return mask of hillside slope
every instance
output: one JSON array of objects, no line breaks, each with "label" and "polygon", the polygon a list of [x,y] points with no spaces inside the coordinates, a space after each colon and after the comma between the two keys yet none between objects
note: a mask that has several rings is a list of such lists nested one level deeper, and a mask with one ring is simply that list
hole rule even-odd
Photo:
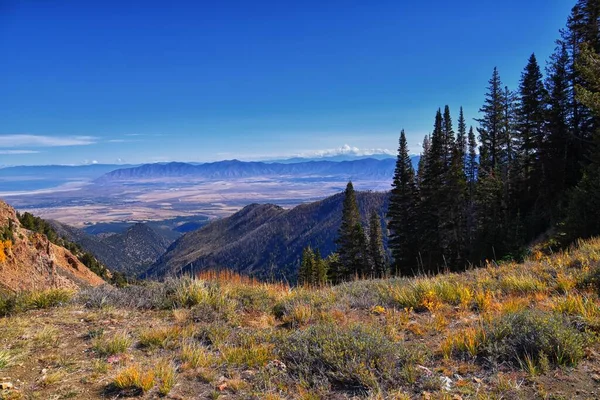
[{"label": "hillside slope", "polygon": [[[0,389],[0,398],[17,399],[75,398],[80,399],[134,398],[143,399],[351,399],[380,400],[387,399],[566,399],[597,400],[600,396],[600,238],[580,242],[577,247],[547,255],[534,250],[524,263],[501,262],[459,273],[443,273],[435,276],[352,281],[340,285],[319,287],[291,287],[283,283],[263,283],[228,272],[199,274],[198,279],[183,278],[117,288],[107,285],[82,291],[72,299],[47,308],[12,312],[0,319],[0,375],[4,390]],[[0,316],[4,304],[20,303],[19,297],[0,294]],[[277,218],[281,210],[272,209],[271,217]]]},{"label": "hillside slope", "polygon": [[[295,277],[303,248],[310,245],[326,256],[336,250],[335,241],[341,221],[343,194],[338,194],[320,201],[301,205],[289,210],[270,204],[252,204],[231,216],[214,222],[196,231],[187,234],[175,242],[163,256],[145,273],[144,277],[160,278],[189,272],[224,267],[242,273],[264,278],[291,279]],[[357,198],[364,223],[370,209],[382,210],[386,208],[388,193],[370,192],[358,192]]]},{"label": "hillside slope", "polygon": [[94,255],[98,260],[111,270],[134,276],[144,271],[147,267],[155,262],[167,249],[172,242],[146,224],[139,223],[132,226],[121,233],[111,235],[104,238],[89,234],[80,229],[55,221],[50,221],[50,223],[60,236],[78,244],[87,251]]},{"label": "hillside slope", "polygon": [[0,255],[0,289],[12,291],[37,290],[52,288],[63,288],[74,289],[87,286],[96,286],[105,283],[102,279],[91,271],[66,249],[50,242],[45,235],[34,233],[22,227],[13,208],[0,200],[0,228],[7,236],[10,229],[10,239],[6,238],[10,242],[9,246],[3,246],[3,257]]}]

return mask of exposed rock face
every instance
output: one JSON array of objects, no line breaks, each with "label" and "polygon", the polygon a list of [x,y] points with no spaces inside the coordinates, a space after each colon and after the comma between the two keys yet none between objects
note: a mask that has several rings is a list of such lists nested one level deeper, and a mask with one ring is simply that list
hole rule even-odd
[{"label": "exposed rock face", "polygon": [[0,230],[12,225],[12,244],[3,250],[5,254],[4,260],[0,262],[0,290],[18,291],[27,290],[37,290],[53,288],[61,288],[76,289],[86,286],[96,286],[106,283],[91,271],[66,249],[49,242],[45,235],[34,233],[22,227],[18,220],[15,210],[0,199]]}]

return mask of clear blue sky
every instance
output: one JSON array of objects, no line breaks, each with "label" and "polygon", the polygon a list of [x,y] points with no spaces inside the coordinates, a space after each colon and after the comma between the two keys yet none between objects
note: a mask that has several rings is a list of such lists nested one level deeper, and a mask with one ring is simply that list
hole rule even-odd
[{"label": "clear blue sky", "polygon": [[346,144],[364,150],[380,148],[396,151],[399,129],[406,129],[411,150],[418,152],[422,136],[431,130],[435,109],[449,103],[455,120],[462,104],[470,124],[482,103],[487,82],[496,65],[504,82],[514,89],[530,54],[535,52],[543,66],[554,48],[554,44],[575,0],[360,1],[222,1],[0,0],[0,165],[101,162],[204,161],[222,159],[275,157],[338,148]]}]

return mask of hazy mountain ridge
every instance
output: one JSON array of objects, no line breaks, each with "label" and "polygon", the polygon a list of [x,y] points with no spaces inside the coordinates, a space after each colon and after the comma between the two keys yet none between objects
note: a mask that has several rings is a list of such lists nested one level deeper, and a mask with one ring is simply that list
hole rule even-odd
[{"label": "hazy mountain ridge", "polygon": [[139,179],[174,178],[180,177],[185,178],[217,179],[258,177],[271,176],[282,176],[304,178],[316,176],[325,177],[330,176],[343,177],[347,179],[391,179],[395,166],[395,158],[380,159],[366,158],[349,161],[310,161],[294,163],[247,162],[235,160],[221,161],[196,165],[188,163],[175,162],[164,164],[147,164],[137,167],[119,169],[108,173],[95,180],[99,183],[107,183]]},{"label": "hazy mountain ridge", "polygon": [[[304,204],[288,210],[271,204],[253,204],[230,216],[213,222],[197,231],[187,233],[171,245],[167,251],[143,276],[157,278],[210,269],[226,268],[242,273],[267,278],[292,279],[297,272],[298,265],[303,248],[308,245],[319,250],[324,257],[336,250],[335,240],[341,220],[343,194],[338,194],[320,201]],[[362,218],[365,223],[370,209],[383,210],[387,205],[389,194],[381,192],[358,192],[357,197]]]}]

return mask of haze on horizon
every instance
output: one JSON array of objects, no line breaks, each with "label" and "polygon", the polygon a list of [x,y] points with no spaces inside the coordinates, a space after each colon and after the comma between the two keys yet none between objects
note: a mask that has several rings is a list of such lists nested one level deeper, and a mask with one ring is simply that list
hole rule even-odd
[{"label": "haze on horizon", "polygon": [[183,1],[171,6],[163,2],[47,2],[0,0],[0,88],[0,165],[78,164],[95,163],[138,163],[164,161],[211,161],[235,158],[249,160],[332,154],[349,149],[356,154],[396,151],[399,129],[406,129],[412,153],[419,153],[422,137],[429,132],[436,108],[449,104],[455,116],[462,105],[469,123],[474,125],[492,69],[497,66],[504,82],[513,90],[532,51],[544,66],[573,3],[560,0],[507,1],[500,3],[470,0],[452,3],[437,1],[425,3],[383,1],[366,5],[359,2],[305,2],[301,4],[221,2],[217,5]]}]

